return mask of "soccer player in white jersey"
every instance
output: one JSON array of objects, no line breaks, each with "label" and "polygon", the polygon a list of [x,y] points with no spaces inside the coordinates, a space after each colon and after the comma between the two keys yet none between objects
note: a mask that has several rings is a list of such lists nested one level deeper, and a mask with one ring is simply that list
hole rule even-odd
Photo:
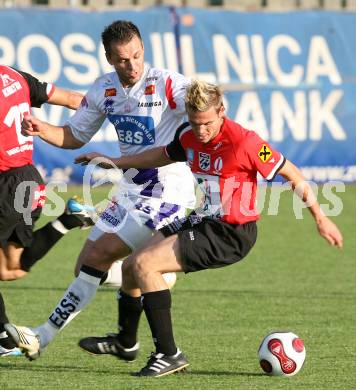
[{"label": "soccer player in white jersey", "polygon": [[[154,147],[165,145],[173,139],[175,130],[182,122],[185,115],[184,96],[189,80],[175,72],[150,67],[144,64],[144,46],[138,29],[133,23],[126,21],[117,21],[105,28],[102,38],[108,61],[116,70],[98,78],[83,99],[81,107],[64,126],[53,126],[29,115],[22,124],[23,133],[30,136],[38,136],[50,144],[63,148],[78,148],[89,142],[107,117],[116,129],[122,156],[132,155]],[[45,323],[34,329],[8,325],[7,329],[30,360],[37,358],[40,351],[48,345],[58,332],[74,318],[90,301],[95,294],[101,280],[115,260],[125,257],[151,237],[155,230],[185,215],[186,209],[194,206],[194,180],[186,163],[176,163],[164,168],[136,170],[125,170],[117,196],[105,211],[87,239],[77,261],[78,276],[69,287]],[[94,353],[109,353],[126,360],[134,360],[140,348],[136,338],[139,320],[142,310],[140,294],[133,297],[119,291],[119,333],[101,338],[94,338],[94,345],[87,349]]]}]

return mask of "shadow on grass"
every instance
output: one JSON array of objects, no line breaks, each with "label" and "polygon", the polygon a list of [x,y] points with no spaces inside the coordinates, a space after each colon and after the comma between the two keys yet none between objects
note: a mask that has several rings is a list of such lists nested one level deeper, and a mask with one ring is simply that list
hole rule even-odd
[{"label": "shadow on grass", "polygon": [[263,373],[249,372],[228,371],[209,371],[199,370],[195,370],[193,371],[189,371],[185,374],[188,375],[204,375],[212,377],[215,376],[235,376],[254,377],[258,377],[262,376],[264,377],[267,375]]},{"label": "shadow on grass", "polygon": [[[27,372],[31,371],[38,372],[47,372],[45,373],[54,372],[58,373],[61,372],[76,372],[85,373],[102,374],[117,375],[118,371],[114,369],[110,370],[106,370],[101,368],[96,369],[92,367],[69,366],[55,365],[43,365],[35,363],[36,364],[20,363],[0,362],[0,370],[6,369],[11,370],[11,374],[17,371],[21,371],[25,370]],[[128,371],[122,372],[120,369],[120,374],[124,374],[131,375],[133,371]]]},{"label": "shadow on grass", "polygon": [[[92,367],[66,366],[58,365],[48,365],[21,363],[16,363],[0,362],[0,370],[5,369],[11,370],[11,374],[22,371],[31,372],[41,372],[48,373],[52,372],[61,373],[59,372],[66,373],[73,372],[82,373],[114,375],[118,375],[118,371],[116,369],[106,370],[101,368],[95,369]],[[174,374],[181,376],[207,376],[212,377],[217,376],[242,377],[258,377],[267,376],[263,373],[230,371],[214,371],[196,370]],[[131,377],[137,377],[134,372],[135,370],[124,371],[120,370],[120,375],[127,375]]]},{"label": "shadow on grass", "polygon": [[[209,295],[245,296],[266,297],[281,297],[281,292],[277,291],[275,292],[270,291],[270,292],[258,290],[235,290],[201,289],[188,289],[184,290],[180,289],[175,291],[175,294],[183,296],[188,295],[197,295],[201,296],[202,294]],[[310,300],[317,299],[337,299],[341,298],[354,300],[354,294],[352,293],[336,291],[338,292],[324,293],[316,293],[312,295],[308,294],[303,295],[298,293],[297,297],[295,294],[288,295],[283,292],[283,298],[304,299]],[[67,289],[68,285],[61,287],[34,287],[28,286],[8,285],[2,287],[4,291],[9,290],[28,291],[26,290],[35,291],[59,291],[63,292]],[[117,289],[109,287],[102,287],[98,289],[98,293],[111,293],[116,291]]]}]

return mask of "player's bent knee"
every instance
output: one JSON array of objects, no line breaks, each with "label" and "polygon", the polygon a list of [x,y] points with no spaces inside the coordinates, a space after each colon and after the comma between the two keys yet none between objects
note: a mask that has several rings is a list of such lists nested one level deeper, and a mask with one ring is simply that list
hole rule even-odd
[{"label": "player's bent knee", "polygon": [[111,251],[107,248],[98,247],[94,246],[91,250],[86,252],[82,259],[82,264],[92,267],[100,269],[104,271],[108,270],[117,258],[117,255]]},{"label": "player's bent knee", "polygon": [[149,257],[145,253],[141,253],[136,256],[132,263],[132,270],[134,274],[139,276],[146,275],[147,273],[156,271],[152,266],[149,261]]},{"label": "player's bent knee", "polygon": [[123,262],[122,269],[122,279],[128,282],[131,281],[135,281],[138,274],[139,270],[136,263],[136,258],[134,258],[130,257]]}]

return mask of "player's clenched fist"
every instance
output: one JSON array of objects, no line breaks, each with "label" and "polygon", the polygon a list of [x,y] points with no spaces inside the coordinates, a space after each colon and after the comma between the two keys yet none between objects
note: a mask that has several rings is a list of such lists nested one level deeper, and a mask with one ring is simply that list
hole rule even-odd
[{"label": "player's clenched fist", "polygon": [[31,115],[26,115],[23,120],[22,123],[21,127],[21,131],[24,136],[40,136],[41,134],[41,127],[42,121],[36,118]]}]

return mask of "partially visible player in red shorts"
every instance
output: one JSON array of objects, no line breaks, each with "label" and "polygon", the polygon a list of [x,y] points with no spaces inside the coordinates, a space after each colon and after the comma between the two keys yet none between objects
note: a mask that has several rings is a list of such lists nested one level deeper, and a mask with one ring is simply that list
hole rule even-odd
[{"label": "partially visible player in red shorts", "polygon": [[[162,277],[162,272],[193,272],[206,269],[221,267],[236,263],[245,257],[254,245],[257,235],[256,221],[259,217],[255,206],[258,172],[267,180],[272,180],[277,173],[285,178],[296,192],[307,205],[315,221],[319,234],[332,245],[341,248],[343,244],[343,238],[336,225],[322,213],[320,206],[313,194],[309,184],[305,182],[300,170],[253,131],[249,131],[226,117],[222,100],[222,94],[218,87],[194,80],[187,90],[185,102],[189,121],[177,130],[174,140],[168,146],[156,148],[134,156],[125,156],[118,159],[110,159],[109,168],[114,163],[120,168],[146,168],[166,165],[176,161],[187,161],[199,185],[203,195],[202,204],[188,217],[174,222],[164,227],[141,248],[128,257],[123,264],[123,283],[121,288],[127,296],[136,297],[142,292],[141,300],[149,324],[156,349],[138,375],[159,377],[182,370],[190,363],[175,344],[170,312],[171,304],[170,291]],[[78,157],[76,162],[84,164],[90,163],[93,158],[106,157],[96,153],[90,153]],[[93,341],[88,338],[80,341],[80,346],[87,350]],[[120,319],[122,324],[133,324],[127,308],[127,318]],[[20,330],[16,329],[15,336],[22,335]],[[122,328],[120,332],[128,332],[129,329]],[[132,355],[125,359],[132,360]],[[106,168],[106,162],[101,165]]]},{"label": "partially visible player in red shorts", "polygon": [[[78,217],[66,212],[55,221],[34,232],[34,224],[39,217],[45,200],[45,185],[39,173],[33,164],[33,145],[32,138],[21,135],[21,124],[23,117],[31,112],[31,107],[40,107],[44,102],[65,106],[75,110],[80,104],[82,97],[80,93],[60,89],[49,83],[42,83],[30,74],[18,71],[9,67],[0,65],[0,280],[13,280],[25,276],[33,264],[45,255],[50,248],[62,237],[66,231],[78,226],[82,226],[83,222]],[[0,292],[0,356],[11,354],[14,344],[8,339],[3,326],[8,320],[5,313],[5,306]],[[23,209],[29,210],[28,215],[24,215]]]}]

